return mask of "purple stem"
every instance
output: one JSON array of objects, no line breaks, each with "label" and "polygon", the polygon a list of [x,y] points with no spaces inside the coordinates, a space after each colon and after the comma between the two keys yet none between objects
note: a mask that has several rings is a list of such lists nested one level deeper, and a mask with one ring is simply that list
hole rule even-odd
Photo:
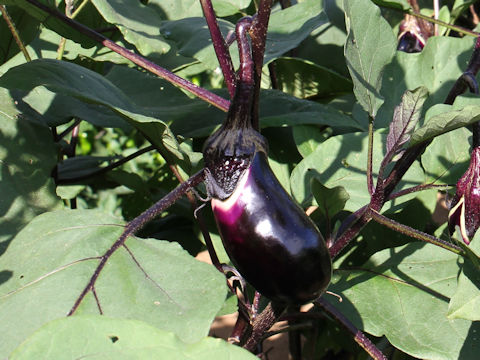
[{"label": "purple stem", "polygon": [[255,84],[253,100],[252,123],[254,129],[259,130],[259,103],[261,79],[264,55],[265,50],[267,29],[273,0],[261,0],[256,18],[250,30],[250,34],[252,45],[252,53],[255,71],[254,76]]},{"label": "purple stem", "polygon": [[236,85],[236,77],[232,61],[229,52],[228,47],[219,29],[215,13],[212,5],[211,0],[200,0],[203,11],[210,33],[216,55],[221,69],[231,98],[234,96]]},{"label": "purple stem", "polygon": [[153,73],[160,77],[181,88],[190,92],[205,101],[215,106],[224,112],[228,111],[229,105],[229,101],[180,77],[169,71],[151,62],[143,57],[132,52],[116,44],[102,35],[87,27],[67,17],[63,14],[35,0],[26,0],[26,1],[67,24],[74,29],[96,41],[148,71]]},{"label": "purple stem", "polygon": [[253,74],[253,65],[251,52],[250,45],[248,41],[247,34],[252,25],[252,19],[249,17],[244,17],[237,22],[235,32],[236,30],[236,36],[239,54],[240,65],[239,72],[239,81],[244,84],[253,85],[254,81]]}]

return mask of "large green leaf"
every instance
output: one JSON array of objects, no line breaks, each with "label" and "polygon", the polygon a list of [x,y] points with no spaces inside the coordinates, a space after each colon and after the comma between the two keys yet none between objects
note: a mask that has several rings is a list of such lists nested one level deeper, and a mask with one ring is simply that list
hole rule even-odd
[{"label": "large green leaf", "polygon": [[168,359],[173,360],[184,360],[193,359],[200,360],[219,359],[236,360],[257,359],[254,355],[240,347],[229,344],[220,339],[206,338],[194,344],[187,344],[178,339],[175,334],[161,330],[143,322],[132,320],[110,318],[105,316],[77,316],[55,320],[45,325],[36,332],[11,354],[10,360],[45,359],[67,360],[77,358],[124,360]]},{"label": "large green leaf", "polygon": [[[193,17],[191,18],[186,18],[174,21],[166,21],[162,22],[160,30],[163,36],[170,41],[174,41],[178,49],[179,54],[186,57],[194,58],[201,62],[207,69],[214,70],[219,66],[210,37],[210,33],[205,20],[203,17]],[[227,21],[220,19],[217,22],[224,37],[230,32],[234,30],[234,25]],[[236,47],[232,47],[231,55],[234,61],[238,64],[238,54]]]},{"label": "large green leaf", "polygon": [[[175,138],[163,121],[145,114],[143,110],[137,106],[119,89],[106,79],[98,74],[76,64],[48,59],[34,61],[12,68],[0,78],[0,86],[12,90],[16,89],[30,91],[39,86],[44,86],[49,90],[65,96],[70,96],[90,104],[102,105],[112,111],[140,130],[150,141],[165,153],[161,155],[171,156],[177,161],[184,158]],[[118,126],[123,126],[120,122]]]},{"label": "large green leaf", "polygon": [[347,63],[354,85],[354,92],[359,102],[372,118],[375,118],[378,110],[383,102],[383,97],[380,93],[380,89],[382,84],[382,76],[384,67],[390,62],[395,52],[396,46],[396,38],[390,26],[385,19],[381,16],[379,8],[370,1],[364,1],[344,0],[345,17],[346,25],[348,32],[347,40],[345,44],[345,55]]},{"label": "large green leaf", "polygon": [[385,127],[389,125],[393,116],[394,109],[406,90],[412,90],[420,86],[427,87],[429,96],[424,106],[424,112],[433,105],[443,103],[451,87],[467,66],[474,44],[474,39],[470,38],[436,37],[430,37],[421,53],[409,54],[398,51],[390,64],[385,69],[381,93],[385,99],[384,105],[380,108],[376,121],[376,126]]},{"label": "large green leaf", "polygon": [[478,255],[480,252],[480,232],[477,232],[468,247],[474,260],[466,259],[461,272],[458,278],[458,285],[455,293],[451,299],[448,310],[448,317],[451,319],[465,319],[475,321],[480,321],[480,269],[478,265]]},{"label": "large green leaf", "polygon": [[57,155],[57,149],[53,142],[50,130],[44,125],[34,120],[27,114],[20,114],[15,106],[14,101],[5,89],[0,89],[0,224],[0,256],[14,235],[35,216],[39,214],[61,206],[55,193],[54,184],[51,173],[56,163]]},{"label": "large green leaf", "polygon": [[421,156],[422,165],[425,170],[428,182],[434,181],[438,184],[455,184],[465,171],[468,166],[470,158],[470,145],[467,139],[471,136],[471,132],[465,128],[461,128],[436,137]]},{"label": "large green leaf", "polygon": [[448,303],[455,290],[457,275],[459,271],[458,255],[429,244],[413,243],[406,246],[384,250],[373,255],[365,265],[354,269],[338,269],[334,276],[332,286],[328,289],[342,296],[343,302],[331,302],[357,326],[367,332],[376,336],[385,335],[394,346],[413,356],[424,359],[460,359],[464,360],[477,359],[480,348],[476,333],[480,332],[480,324],[465,320],[447,320]]},{"label": "large green leaf", "polygon": [[280,11],[273,12],[270,17],[266,47],[265,51],[264,64],[272,60],[283,55],[288,51],[295,48],[316,29],[320,28],[325,29],[328,24],[328,19],[323,9],[322,2],[315,0],[305,0],[295,5]]},{"label": "large green leaf", "polygon": [[[85,210],[68,211],[64,210],[41,215],[28,224],[16,237],[0,260],[0,269],[10,272],[12,277],[0,284],[0,311],[2,339],[0,343],[0,355],[2,359],[36,330],[47,322],[65,316],[72,307],[98,266],[101,257],[115,242],[124,228],[121,220],[97,211]],[[124,246],[114,252],[94,284],[95,298],[91,291],[80,304],[76,314],[98,314],[100,310],[106,316],[142,320],[162,329],[174,332],[185,342],[195,342],[207,335],[211,321],[222,305],[226,294],[225,278],[212,266],[197,261],[177,244],[158,240],[129,237]],[[10,324],[17,324],[14,329]]]},{"label": "large green leaf", "polygon": [[[353,133],[332,137],[320,144],[310,155],[305,158],[296,166],[291,175],[292,193],[298,202],[304,205],[312,204],[311,182],[312,178],[319,180],[324,186],[331,188],[342,186],[350,196],[345,206],[345,210],[354,211],[369,203],[370,197],[367,188],[366,172],[367,166],[367,138],[364,133]],[[398,189],[414,186],[423,182],[424,174],[418,163],[414,163],[405,175],[399,185]],[[373,165],[374,177],[384,155],[383,145],[387,136],[380,131],[376,131],[373,146]],[[386,204],[386,209],[412,197],[406,196]]]}]

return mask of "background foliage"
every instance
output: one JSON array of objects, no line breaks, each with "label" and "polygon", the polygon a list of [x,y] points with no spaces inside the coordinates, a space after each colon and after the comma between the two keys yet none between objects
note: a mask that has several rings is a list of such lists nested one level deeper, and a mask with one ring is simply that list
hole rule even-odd
[{"label": "background foliage", "polygon": [[[184,180],[202,168],[201,148],[206,137],[223,121],[225,113],[135,66],[122,57],[35,8],[24,0],[0,0],[7,8],[33,62],[25,61],[5,23],[0,21],[0,329],[0,357],[12,359],[97,357],[103,359],[152,358],[156,354],[173,359],[254,359],[253,355],[226,342],[206,337],[215,315],[235,312],[223,276],[216,269],[193,258],[205,247],[190,204],[184,197],[117,251],[108,261],[94,288],[71,318],[66,316],[97,267],[101,257],[122,232],[123,226],[179,184],[170,169],[175,166]],[[421,53],[407,54],[396,50],[398,25],[404,15],[396,9],[409,9],[407,1],[302,0],[283,10],[276,3],[269,24],[260,107],[261,127],[270,144],[270,164],[282,184],[303,207],[318,206],[312,217],[326,236],[337,231],[343,219],[369,202],[366,177],[369,121],[374,121],[373,165],[374,179],[387,149],[388,128],[405,91],[423,87],[425,102],[418,110],[418,123],[404,149],[426,139],[435,139],[404,177],[396,191],[425,183],[454,184],[468,166],[470,133],[464,126],[480,119],[480,100],[465,94],[452,105],[441,104],[453,84],[465,69],[474,45],[474,37],[432,36]],[[430,244],[423,244],[372,222],[334,262],[334,276],[329,290],[341,296],[343,302],[324,296],[392,358],[476,359],[480,350],[479,273],[480,238],[472,240],[472,257],[467,259]],[[106,0],[87,0],[75,20],[99,31],[117,43],[228,99],[199,0],[160,0],[117,2]],[[454,191],[445,187],[403,196],[387,203],[383,210],[386,216],[454,243],[445,230],[445,218],[432,221],[439,193],[449,198]],[[303,333],[305,358],[365,358],[365,354],[331,318],[324,316],[310,321]],[[241,16],[255,13],[255,1],[213,0],[221,29],[225,37]],[[446,21],[467,21],[470,0],[443,1],[442,13]],[[208,207],[202,211],[222,262],[228,262]],[[154,151],[148,151],[107,172],[100,169],[151,145]],[[64,1],[41,1],[64,12]],[[420,1],[423,12],[432,14],[431,1]],[[71,138],[71,125],[79,123],[78,139]],[[239,58],[233,45],[230,50],[235,66]]]}]

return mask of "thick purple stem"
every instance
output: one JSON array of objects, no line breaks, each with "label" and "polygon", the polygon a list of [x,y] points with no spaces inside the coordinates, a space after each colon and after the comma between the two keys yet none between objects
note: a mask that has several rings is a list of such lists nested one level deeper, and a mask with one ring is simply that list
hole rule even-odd
[{"label": "thick purple stem", "polygon": [[87,27],[67,17],[63,14],[35,0],[26,0],[26,1],[67,24],[74,29],[96,41],[148,71],[153,73],[160,77],[181,88],[190,92],[205,101],[215,106],[223,111],[228,111],[229,105],[229,101],[184,79],[138,55],[116,44],[102,35]]},{"label": "thick purple stem", "polygon": [[221,69],[231,98],[234,96],[236,85],[236,77],[232,61],[229,52],[228,47],[219,29],[215,13],[212,5],[211,0],[200,0],[203,11],[210,33],[216,55]]}]

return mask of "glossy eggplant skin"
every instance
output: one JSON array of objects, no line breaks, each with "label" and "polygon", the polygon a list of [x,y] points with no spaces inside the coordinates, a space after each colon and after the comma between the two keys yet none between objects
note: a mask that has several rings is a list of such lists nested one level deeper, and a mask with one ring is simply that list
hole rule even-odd
[{"label": "glossy eggplant skin", "polygon": [[330,282],[332,269],[330,256],[324,240],[313,222],[285,191],[274,175],[264,152],[256,152],[249,165],[238,182],[235,190],[226,200],[212,199],[212,207],[224,246],[233,263],[242,276],[260,293],[273,301],[289,304],[303,304],[313,300],[322,294]]}]

